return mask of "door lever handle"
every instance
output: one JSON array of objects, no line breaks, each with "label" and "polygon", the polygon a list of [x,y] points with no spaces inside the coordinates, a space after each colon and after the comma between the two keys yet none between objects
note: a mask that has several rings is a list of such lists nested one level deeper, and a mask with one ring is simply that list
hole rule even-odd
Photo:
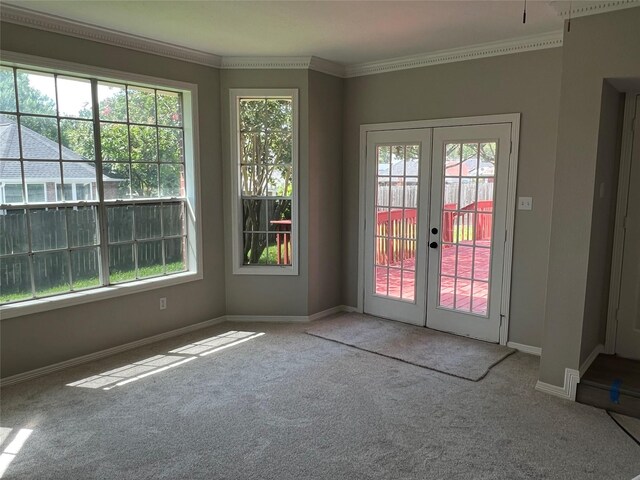
[{"label": "door lever handle", "polygon": [[429,247],[433,249],[434,249],[438,247],[438,243],[434,241],[429,244]]}]

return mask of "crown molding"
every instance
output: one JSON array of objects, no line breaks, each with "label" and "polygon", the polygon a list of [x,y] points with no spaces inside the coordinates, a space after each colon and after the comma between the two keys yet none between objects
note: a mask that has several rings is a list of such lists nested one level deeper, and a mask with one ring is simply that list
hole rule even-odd
[{"label": "crown molding", "polygon": [[[279,57],[223,57],[218,55],[122,32],[39,12],[14,5],[0,4],[0,20],[7,22],[130,49],[217,68],[230,69],[308,69],[343,78],[347,78],[468,60],[562,46],[562,31],[513,39],[384,60],[354,64],[346,66],[321,58],[313,56]],[[613,9],[626,8],[640,4],[640,0],[620,0],[601,3],[606,5],[596,12],[594,6],[573,8],[599,13],[605,8]],[[564,2],[551,2],[560,4]]]},{"label": "crown molding", "polygon": [[328,60],[313,56],[305,56],[301,57],[222,57],[221,69],[307,69],[316,71],[339,77],[344,77],[345,73],[345,68],[341,65]]},{"label": "crown molding", "polygon": [[388,72],[454,62],[517,53],[534,50],[561,47],[563,42],[563,31],[558,31],[532,36],[524,37],[503,41],[493,42],[415,55],[380,61],[362,63],[346,66],[345,77],[354,77]]},{"label": "crown molding", "polygon": [[220,56],[210,53],[171,44],[86,23],[68,19],[54,15],[45,14],[29,9],[12,5],[0,4],[0,20],[6,22],[98,42],[193,63],[214,67],[219,67],[222,62]]},{"label": "crown molding", "polygon": [[640,0],[619,0],[603,1],[595,3],[583,4],[576,2],[571,2],[567,0],[556,0],[547,2],[557,12],[558,16],[565,18],[573,18],[609,12],[629,8],[640,6]]}]

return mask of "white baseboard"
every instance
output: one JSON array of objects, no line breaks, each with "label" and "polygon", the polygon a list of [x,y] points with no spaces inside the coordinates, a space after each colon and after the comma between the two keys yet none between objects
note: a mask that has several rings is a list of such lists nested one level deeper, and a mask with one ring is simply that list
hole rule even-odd
[{"label": "white baseboard", "polygon": [[558,386],[539,381],[536,384],[535,389],[539,391],[553,395],[568,400],[575,401],[577,385],[580,381],[580,371],[573,369],[565,368],[565,374],[563,387]]},{"label": "white baseboard", "polygon": [[358,310],[350,306],[340,305],[306,316],[267,315],[226,315],[225,317],[226,321],[239,322],[292,323],[304,323],[314,321],[337,313],[346,312],[353,312]]},{"label": "white baseboard", "polygon": [[524,353],[530,354],[538,356],[541,356],[542,351],[541,347],[537,347],[518,343],[509,341],[506,345],[511,348],[515,349]]},{"label": "white baseboard", "polygon": [[187,326],[128,343],[96,352],[78,357],[54,364],[0,379],[0,387],[8,386],[42,376],[68,368],[96,360],[129,350],[143,346],[173,337],[178,336],[221,323],[226,320],[224,315],[210,320]]},{"label": "white baseboard", "polygon": [[585,374],[588,369],[599,354],[604,352],[604,344],[598,344],[591,353],[580,366],[579,372],[581,377]]}]

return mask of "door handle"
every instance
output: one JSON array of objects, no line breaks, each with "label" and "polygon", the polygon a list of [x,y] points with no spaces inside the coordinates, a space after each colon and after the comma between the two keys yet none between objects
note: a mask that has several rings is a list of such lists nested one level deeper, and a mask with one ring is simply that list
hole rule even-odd
[{"label": "door handle", "polygon": [[433,249],[434,249],[438,247],[438,243],[434,241],[429,244],[429,247]]}]

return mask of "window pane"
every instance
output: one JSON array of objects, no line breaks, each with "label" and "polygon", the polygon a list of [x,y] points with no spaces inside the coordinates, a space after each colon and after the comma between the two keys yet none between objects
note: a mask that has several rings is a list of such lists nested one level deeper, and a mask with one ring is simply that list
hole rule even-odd
[{"label": "window pane", "polygon": [[171,203],[167,204],[164,204],[162,208],[163,234],[165,236],[183,235],[185,233],[184,216],[184,207],[182,203]]},{"label": "window pane", "polygon": [[156,128],[136,125],[130,125],[131,159],[133,161],[146,162],[154,162],[158,160],[157,135]]},{"label": "window pane", "polygon": [[38,251],[67,248],[66,221],[64,209],[54,208],[48,208],[46,209],[39,209],[30,211],[32,251]]},{"label": "window pane", "polygon": [[114,243],[134,240],[133,239],[133,218],[134,206],[129,205],[125,206],[121,206],[107,207],[107,215],[108,239],[109,243]]},{"label": "window pane", "polygon": [[152,124],[156,124],[156,118],[155,97],[154,90],[140,87],[128,87],[128,101],[129,121],[133,123]]},{"label": "window pane", "polygon": [[277,166],[269,169],[270,173],[268,180],[268,194],[274,196],[292,196],[292,170],[291,166],[283,166],[281,167]]},{"label": "window pane", "polygon": [[159,150],[159,160],[162,162],[184,162],[184,151],[182,130],[165,128],[158,128]]},{"label": "window pane", "polygon": [[110,283],[117,283],[136,279],[134,248],[134,244],[125,244],[123,245],[113,245],[109,247],[109,275]]},{"label": "window pane", "polygon": [[104,196],[106,200],[121,199],[126,199],[131,198],[131,189],[130,166],[129,164],[119,163],[103,163],[103,180]]},{"label": "window pane", "polygon": [[67,209],[67,218],[69,230],[69,243],[70,247],[76,247],[98,245],[98,231],[97,210],[95,206],[88,207],[76,207]]},{"label": "window pane", "polygon": [[164,240],[165,252],[166,271],[167,273],[183,271],[186,269],[185,240],[185,238],[176,238],[172,239],[168,239]]},{"label": "window pane", "polygon": [[22,113],[30,113],[46,115],[56,115],[56,93],[54,76],[51,74],[29,72],[22,70],[18,70],[17,76],[19,108]]},{"label": "window pane", "polygon": [[15,112],[16,110],[15,90],[13,69],[8,67],[0,67],[0,88],[2,92],[0,96],[0,111],[6,111]]},{"label": "window pane", "polygon": [[243,231],[261,231],[263,232],[267,230],[267,212],[266,214],[267,200],[242,199],[243,217]]},{"label": "window pane", "polygon": [[244,239],[243,264],[250,265],[266,264],[267,260],[267,233],[246,233],[243,235]]},{"label": "window pane", "polygon": [[68,120],[62,119],[60,122],[60,131],[63,145],[62,152],[62,160],[95,160],[95,150],[93,130],[93,124],[91,121],[75,120]]},{"label": "window pane", "polygon": [[17,124],[17,117],[14,115],[1,114],[0,117],[0,137],[2,140],[0,143],[0,158],[20,158],[20,148]]},{"label": "window pane", "polygon": [[131,185],[132,197],[137,198],[156,198],[158,195],[158,164],[148,164],[140,163],[140,164],[131,164]]},{"label": "window pane", "polygon": [[37,253],[33,255],[34,271],[34,279],[36,296],[46,296],[54,294],[66,292],[70,290],[69,275],[69,255],[67,251],[58,251],[60,252],[41,253]]},{"label": "window pane", "polygon": [[101,153],[103,161],[129,161],[129,140],[127,125],[107,123],[101,123],[100,129]]},{"label": "window pane", "polygon": [[184,187],[185,183],[184,172],[184,167],[181,165],[174,165],[171,164],[167,165],[160,165],[160,196],[165,197],[184,197],[185,195]]},{"label": "window pane", "polygon": [[162,243],[161,239],[157,241],[137,242],[137,249],[138,271],[138,278],[143,278],[161,275],[164,273]]},{"label": "window pane", "polygon": [[263,133],[258,133],[253,132],[249,133],[240,133],[240,160],[242,164],[257,164],[265,162],[265,157],[267,148],[266,141],[266,135]]},{"label": "window pane", "polygon": [[[77,194],[73,196],[73,190],[72,186],[75,185],[77,191],[77,184],[91,184],[96,182],[96,173],[94,164],[87,162],[81,162],[63,162],[63,171],[65,187],[69,187],[69,190],[72,196],[66,196],[64,200],[82,200]],[[88,193],[90,194],[90,189],[88,189]]]},{"label": "window pane", "polygon": [[29,267],[29,259],[27,255],[18,256],[3,258],[0,262],[0,302],[7,303],[32,298],[31,274]]},{"label": "window pane", "polygon": [[65,77],[57,77],[57,86],[59,114],[61,116],[90,119],[93,117],[92,106],[91,84],[89,80]]},{"label": "window pane", "polygon": [[89,249],[84,249],[71,251],[71,269],[73,290],[79,290],[99,286],[101,285],[100,276],[100,262],[98,248],[91,248]]},{"label": "window pane", "polygon": [[291,200],[271,200],[267,202],[268,228],[269,230],[284,231],[291,231]]},{"label": "window pane", "polygon": [[0,192],[4,193],[3,197],[0,200],[4,203],[17,203],[22,202],[22,171],[20,161],[0,161],[0,182],[3,186],[0,186]]},{"label": "window pane", "polygon": [[58,126],[55,118],[23,116],[20,118],[21,130],[21,141],[23,156],[26,159],[44,159],[56,160],[60,158],[60,147],[58,143]]},{"label": "window pane", "polygon": [[55,184],[62,184],[61,171],[61,166],[59,162],[44,161],[24,161],[23,164],[24,173],[26,185],[33,184],[39,184],[41,185],[46,178],[45,191],[45,202],[56,202],[56,195]]},{"label": "window pane", "polygon": [[156,238],[161,236],[161,204],[154,204],[150,205],[146,204],[144,205],[137,205],[135,208],[135,238],[139,239]]},{"label": "window pane", "polygon": [[101,120],[125,122],[127,121],[126,93],[124,85],[112,84],[98,81],[99,115]]},{"label": "window pane", "polygon": [[162,91],[157,91],[158,125],[175,126],[182,126],[182,96],[178,93]]},{"label": "window pane", "polygon": [[292,160],[292,139],[291,134],[287,134],[274,132],[270,132],[267,138],[268,153],[266,158],[267,162],[274,164],[291,164]]},{"label": "window pane", "polygon": [[26,216],[26,211],[21,209],[4,210],[0,216],[0,255],[4,255],[28,252],[28,238]]},{"label": "window pane", "polygon": [[239,105],[240,127],[241,131],[259,131],[263,129],[263,124],[264,114],[266,107],[266,103],[264,99],[239,99]]},{"label": "window pane", "polygon": [[264,121],[269,124],[270,130],[292,130],[292,101],[289,99],[268,99],[266,106],[266,116]]}]

